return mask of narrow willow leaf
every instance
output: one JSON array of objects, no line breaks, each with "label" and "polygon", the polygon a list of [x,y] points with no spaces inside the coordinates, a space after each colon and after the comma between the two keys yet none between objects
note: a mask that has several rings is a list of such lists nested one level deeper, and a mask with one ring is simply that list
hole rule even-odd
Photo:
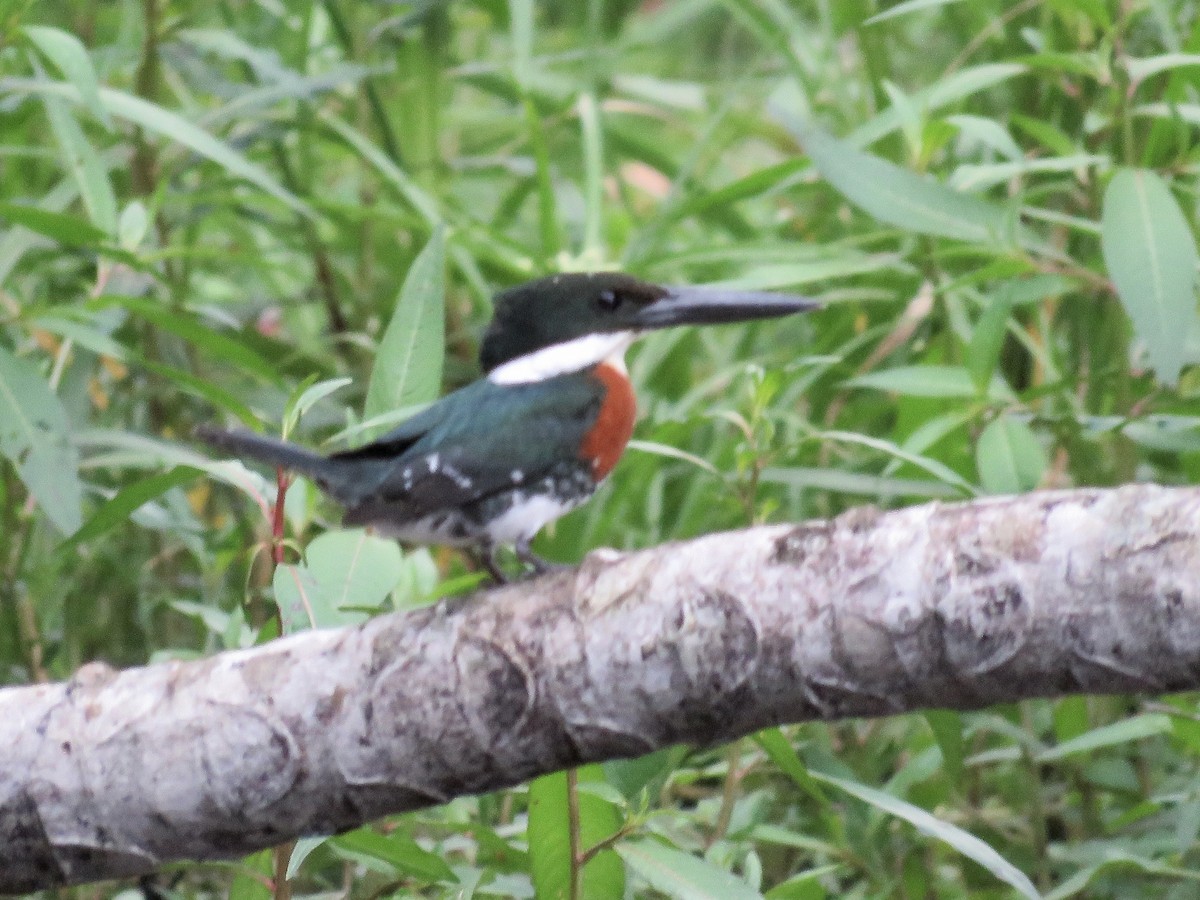
[{"label": "narrow willow leaf", "polygon": [[[40,240],[37,233],[25,228],[4,229],[0,236],[0,287],[4,284],[25,253],[38,244]],[[49,191],[38,199],[37,208],[44,212],[58,213],[77,198],[77,183],[71,178],[64,178]]]},{"label": "narrow willow leaf", "polygon": [[753,737],[775,765],[786,774],[807,794],[814,799],[823,807],[829,807],[829,800],[793,747],[791,743],[777,726],[759,730]]},{"label": "narrow willow leaf", "polygon": [[617,851],[631,869],[652,888],[679,900],[760,900],[761,894],[740,878],[700,857],[669,847],[654,840],[627,841],[617,846]]},{"label": "narrow willow leaf", "polygon": [[0,203],[0,217],[65,245],[75,247],[94,247],[103,243],[108,237],[104,231],[74,215],[20,204]]},{"label": "narrow willow leaf", "polygon": [[[285,188],[262,167],[252,162],[223,142],[178,114],[139,97],[109,88],[100,88],[101,106],[113,115],[138,125],[150,132],[182,145],[223,168],[231,175],[246,180],[306,217],[314,215],[309,206]],[[19,87],[31,93],[63,97],[77,103],[84,101],[74,84],[42,81],[22,81]]]},{"label": "narrow willow leaf", "polygon": [[830,184],[859,208],[881,221],[911,232],[994,245],[1012,230],[1009,213],[1005,209],[973,196],[960,193],[931,179],[859,150],[812,125],[792,121],[790,126],[816,167]]},{"label": "narrow willow leaf", "polygon": [[603,259],[602,234],[603,210],[603,135],[600,111],[595,95],[589,92],[579,96],[578,113],[581,125],[584,162],[584,194],[585,200],[583,250],[586,259]]},{"label": "narrow willow leaf", "polygon": [[1046,452],[1028,425],[1020,419],[1007,415],[1002,415],[988,425],[979,437],[976,447],[976,460],[981,482],[987,492],[993,494],[1016,494],[1030,491],[1037,487],[1048,465]]},{"label": "narrow willow leaf", "polygon": [[1184,362],[1184,354],[1188,333],[1197,323],[1195,287],[1197,252],[1191,229],[1165,182],[1155,172],[1125,169],[1116,174],[1105,192],[1101,225],[1102,252],[1119,297],[1148,352],[1150,364],[1162,382],[1175,385]]},{"label": "narrow willow leaf", "polygon": [[1034,758],[1039,763],[1056,761],[1075,754],[1090,752],[1098,749],[1127,743],[1162,734],[1172,733],[1172,724],[1169,716],[1157,713],[1139,715],[1108,725],[1094,729],[1039,753]]},{"label": "narrow willow leaf", "polygon": [[813,771],[811,775],[819,781],[838,788],[886,813],[908,821],[923,833],[943,841],[960,853],[982,866],[1000,880],[1014,888],[1024,897],[1040,900],[1041,895],[1028,877],[1006,860],[988,844],[957,826],[936,817],[927,811],[895,796],[855,782]]},{"label": "narrow willow leaf", "polygon": [[1131,81],[1135,83],[1162,72],[1184,67],[1193,67],[1200,66],[1200,55],[1185,53],[1168,53],[1144,58],[1131,58],[1126,60],[1125,64]]},{"label": "narrow willow leaf", "polygon": [[970,496],[980,494],[978,490],[946,465],[934,459],[904,450],[892,442],[885,439],[876,438],[851,432],[833,430],[819,433],[823,439],[864,446],[884,453],[906,463],[916,466],[947,483],[957,487]]},{"label": "narrow willow leaf", "polygon": [[110,236],[115,233],[117,222],[117,203],[108,175],[107,167],[86,137],[80,125],[72,115],[66,102],[58,98],[46,96],[43,100],[52,128],[63,155],[65,168],[76,182],[82,200],[92,224]]},{"label": "narrow willow leaf", "polygon": [[986,190],[1019,177],[1039,173],[1072,172],[1093,170],[1103,173],[1111,167],[1112,161],[1108,156],[1096,154],[1075,154],[1070,156],[1020,160],[995,163],[959,165],[948,182],[954,190],[976,192]]},{"label": "narrow willow leaf", "polygon": [[1169,453],[1188,453],[1200,451],[1200,418],[1193,416],[1185,416],[1166,414],[1159,414],[1130,422],[1120,429],[1123,434],[1142,446]]},{"label": "narrow willow leaf", "polygon": [[961,491],[940,482],[901,478],[817,467],[764,468],[760,476],[761,481],[814,490],[820,490],[888,499],[899,497],[936,498],[945,499],[961,497]]},{"label": "narrow willow leaf", "polygon": [[952,3],[960,2],[960,0],[906,0],[865,20],[863,25],[870,25],[918,11],[948,5]]},{"label": "narrow willow leaf", "polygon": [[965,754],[965,744],[963,736],[963,717],[958,711],[945,709],[926,710],[923,715],[933,734],[941,751],[943,767],[949,779],[956,780],[961,776]]},{"label": "narrow willow leaf", "polygon": [[[1006,62],[1002,63],[986,63],[972,67],[968,67],[948,76],[937,79],[930,85],[910,95],[910,102],[928,114],[1026,72],[1027,66],[1017,63]],[[899,128],[901,123],[899,111],[889,107],[860,126],[846,138],[847,142],[858,148],[869,146]]]},{"label": "narrow willow leaf", "polygon": [[[968,370],[962,366],[932,365],[899,366],[864,374],[847,381],[848,386],[880,389],[904,395],[935,398],[971,398],[977,396],[978,392]],[[997,400],[1011,398],[1011,391],[1002,379],[992,376],[987,393],[988,398]]]},{"label": "narrow willow leaf", "polygon": [[290,857],[288,861],[286,876],[289,880],[295,877],[310,854],[329,840],[328,836],[299,838],[295,843]]},{"label": "narrow willow leaf", "polygon": [[997,365],[1007,332],[1008,319],[1011,313],[1011,304],[1005,296],[994,296],[976,323],[966,351],[966,366],[977,389],[983,394],[991,382]]},{"label": "narrow willow leaf", "polygon": [[443,229],[437,228],[410,268],[399,293],[395,311],[379,344],[367,391],[364,414],[370,417],[395,409],[432,402],[440,392],[444,356],[445,252]]},{"label": "narrow willow leaf", "polygon": [[32,364],[0,348],[0,452],[13,463],[25,485],[52,523],[64,534],[74,533],[82,523],[82,490],[78,475],[78,452],[71,440],[67,416],[60,400]]},{"label": "narrow willow leaf", "polygon": [[530,0],[511,0],[508,4],[510,16],[510,29],[513,52],[513,76],[518,86],[523,90],[528,90],[533,69],[533,53],[535,26],[534,3]]},{"label": "narrow willow leaf", "polygon": [[398,166],[380,148],[373,144],[358,131],[333,114],[322,112],[321,122],[339,137],[387,180],[430,225],[436,226],[443,221],[437,201],[414,181],[411,176]]},{"label": "narrow willow leaf", "polygon": [[192,481],[201,474],[199,470],[191,467],[178,467],[168,472],[139,479],[121,490],[110,499],[80,528],[58,547],[59,554],[79,544],[94,539],[128,520],[130,516],[142,506],[174,488]]},{"label": "narrow willow leaf", "polygon": [[335,837],[329,840],[331,846],[351,857],[369,857],[389,864],[397,874],[409,875],[426,881],[457,883],[459,879],[441,856],[421,848],[410,835],[399,829],[385,835],[368,826]]},{"label": "narrow willow leaf", "polygon": [[191,311],[175,311],[153,301],[142,298],[111,294],[106,294],[91,303],[92,308],[119,306],[190,343],[215,359],[227,362],[272,384],[281,384],[281,377],[276,366],[232,333],[217,330]]},{"label": "narrow willow leaf", "polygon": [[112,122],[100,99],[100,88],[96,72],[86,48],[75,35],[54,27],[30,25],[23,28],[26,34],[38,49],[78,91],[85,107],[95,115],[107,129],[111,130]]},{"label": "narrow willow leaf", "polygon": [[285,434],[292,431],[309,409],[326,397],[352,383],[353,379],[349,377],[342,377],[320,381],[316,381],[315,377],[301,388],[299,393],[290,398],[283,416]]}]

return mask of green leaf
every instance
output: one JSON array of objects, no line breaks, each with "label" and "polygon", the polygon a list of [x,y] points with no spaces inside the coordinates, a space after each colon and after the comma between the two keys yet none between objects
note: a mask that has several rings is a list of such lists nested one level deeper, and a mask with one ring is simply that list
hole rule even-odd
[{"label": "green leaf", "polygon": [[1126,58],[1125,63],[1131,81],[1136,83],[1159,73],[1183,67],[1193,67],[1200,66],[1200,55],[1185,53],[1167,53],[1145,58]]},{"label": "green leaf", "polygon": [[952,710],[926,710],[923,714],[941,751],[943,765],[950,780],[957,780],[962,774],[965,751],[963,736],[963,720],[961,714]]},{"label": "green leaf", "polygon": [[321,112],[321,121],[383,176],[432,227],[442,223],[443,219],[436,200],[415,182],[412,177],[358,131],[331,113]]},{"label": "green leaf", "polygon": [[[978,391],[968,370],[964,366],[922,365],[900,366],[868,373],[849,380],[847,386],[873,388],[910,396],[934,398],[954,398],[969,399],[978,396]],[[1011,399],[1011,391],[1001,379],[992,377],[987,397],[994,400]]]},{"label": "green leaf", "polygon": [[580,96],[577,110],[582,132],[584,171],[584,220],[583,255],[585,259],[598,261],[603,258],[602,231],[604,195],[603,190],[604,171],[602,122],[598,103],[594,93],[586,92]]},{"label": "green leaf", "polygon": [[1120,429],[1123,434],[1141,446],[1170,453],[1187,453],[1200,451],[1200,418],[1193,416],[1182,416],[1166,414],[1159,414],[1132,421]]},{"label": "green leaf", "polygon": [[292,431],[309,409],[321,400],[353,382],[351,377],[340,377],[317,382],[315,374],[302,387],[299,392],[290,398],[283,416],[283,431],[285,437]]},{"label": "green leaf", "polygon": [[[39,243],[38,236],[26,228],[14,228],[0,234],[0,286],[5,283],[24,255]],[[60,212],[77,198],[78,187],[73,178],[66,178],[61,180],[48,192],[39,198],[37,209],[49,212]]]},{"label": "green leaf", "polygon": [[794,876],[774,886],[763,895],[768,900],[826,900],[828,895],[822,882],[828,879],[843,868],[838,863],[818,867]]},{"label": "green leaf", "polygon": [[132,252],[140,246],[146,235],[149,223],[148,213],[143,203],[136,199],[130,201],[122,211],[117,222],[117,237],[119,245],[124,249]]},{"label": "green leaf", "polygon": [[96,115],[106,129],[112,130],[112,123],[101,101],[99,83],[91,58],[82,42],[75,35],[54,27],[30,25],[23,28],[26,34],[45,58],[50,61],[77,90],[85,107]]},{"label": "green leaf", "polygon": [[982,485],[990,494],[1017,494],[1033,490],[1037,487],[1048,465],[1046,452],[1028,425],[1020,419],[1007,415],[1001,415],[987,426],[979,437],[976,447],[976,461]]},{"label": "green leaf", "polygon": [[1075,754],[1092,752],[1099,749],[1132,742],[1154,736],[1171,733],[1173,729],[1170,716],[1158,713],[1139,715],[1097,728],[1036,754],[1035,761],[1039,763],[1054,762]]},{"label": "green leaf", "polygon": [[395,311],[379,344],[367,391],[364,415],[370,417],[395,409],[427,403],[437,398],[440,392],[444,354],[445,258],[443,228],[435,229],[427,245],[415,259],[400,290]]},{"label": "green leaf", "polygon": [[859,208],[881,221],[910,232],[992,245],[1005,241],[1013,229],[1010,213],[1006,209],[970,195],[960,193],[936,181],[859,150],[812,125],[794,122],[789,126],[807,152],[814,165],[831,185]]},{"label": "green leaf", "polygon": [[[301,214],[312,217],[313,213],[309,206],[284,187],[262,167],[250,161],[226,144],[180,115],[136,96],[109,88],[100,88],[100,107],[115,116],[131,122],[150,132],[175,142],[220,166],[233,176],[246,180]],[[74,85],[60,82],[34,81],[21,83],[21,87],[31,93],[57,95],[78,103],[85,102]]]},{"label": "green leaf", "polygon": [[60,545],[57,552],[61,553],[73,548],[78,544],[91,540],[124,522],[140,507],[175,487],[191,482],[200,474],[199,470],[189,467],[180,467],[171,471],[146,478],[142,478],[122,489],[102,506],[85,524]]},{"label": "green leaf", "polygon": [[457,883],[458,879],[441,856],[423,849],[405,832],[398,829],[386,835],[382,834],[367,826],[329,839],[329,844],[346,855],[375,859],[390,864],[397,874],[409,875],[429,882],[444,882]]},{"label": "green leaf", "polygon": [[271,900],[273,893],[268,887],[273,869],[273,851],[265,850],[246,857],[242,860],[230,885],[229,900]]},{"label": "green leaf", "polygon": [[232,392],[218,385],[213,381],[176,367],[160,364],[147,359],[139,359],[140,365],[161,377],[176,388],[189,391],[213,405],[234,415],[247,425],[253,427],[257,426],[259,422],[258,416]]},{"label": "green leaf", "polygon": [[1150,364],[1162,382],[1175,385],[1182,367],[1187,336],[1197,320],[1195,287],[1197,252],[1190,226],[1164,181],[1151,171],[1123,169],[1112,179],[1104,195],[1101,234],[1103,255],[1121,301],[1131,319],[1138,337],[1146,344]]},{"label": "green leaf", "polygon": [[317,836],[313,837],[302,837],[296,841],[288,861],[286,876],[290,879],[294,878],[299,872],[305,861],[313,852],[329,840],[329,836]]},{"label": "green leaf", "polygon": [[829,800],[796,752],[791,743],[777,726],[761,730],[754,735],[754,739],[778,768],[792,779],[794,783],[822,806],[829,806]]},{"label": "green leaf", "polygon": [[187,341],[219,360],[231,363],[238,368],[254,374],[270,384],[279,384],[282,380],[276,366],[247,344],[204,321],[193,312],[172,310],[154,301],[143,298],[106,294],[91,302],[89,308],[99,309],[118,306]]},{"label": "green leaf", "polygon": [[366,618],[366,611],[380,607],[399,582],[403,567],[401,551],[396,542],[370,534],[361,529],[325,532],[308,544],[303,564],[278,566],[272,582],[286,634],[310,628],[335,627],[359,622]]},{"label": "green leaf", "polygon": [[863,25],[869,25],[908,14],[916,11],[944,6],[961,0],[906,0],[865,20]]},{"label": "green leaf", "polygon": [[956,486],[968,495],[973,496],[979,493],[976,488],[943,463],[935,459],[908,451],[885,439],[876,438],[851,432],[834,430],[820,433],[823,439],[864,446],[887,454],[898,460],[916,466],[947,483]]},{"label": "green leaf", "polygon": [[115,233],[117,224],[117,203],[108,175],[107,167],[88,140],[79,124],[71,114],[65,102],[59,98],[47,96],[43,100],[52,128],[64,158],[64,166],[78,186],[80,196],[92,222],[109,237]]},{"label": "green leaf", "polygon": [[74,215],[18,204],[0,203],[0,216],[10,221],[71,247],[94,247],[105,242],[109,238],[106,232]]},{"label": "green leaf", "polygon": [[766,468],[761,472],[760,480],[765,483],[774,483],[810,489],[883,498],[906,497],[947,499],[961,497],[961,491],[940,482],[910,479],[817,467]]},{"label": "green leaf", "polygon": [[661,749],[632,759],[611,760],[602,765],[606,781],[617,789],[628,799],[632,799],[644,789],[653,791],[675,770],[687,752],[680,745]]},{"label": "green leaf", "polygon": [[[564,900],[568,897],[571,874],[567,780],[565,771],[537,778],[530,783],[527,831],[531,875],[538,900]],[[579,790],[579,801],[581,846],[583,851],[614,834],[622,824],[618,808],[595,794]],[[612,849],[600,852],[584,867],[582,897],[597,900],[625,896],[624,867]],[[579,783],[603,782],[603,771],[598,765],[577,768]]]},{"label": "green leaf", "polygon": [[822,773],[812,772],[812,776],[821,782],[838,788],[888,814],[903,819],[913,825],[921,832],[944,842],[960,853],[982,866],[1000,880],[1014,888],[1024,897],[1040,900],[1041,895],[1029,878],[1010,863],[988,844],[957,826],[940,819],[923,809],[888,793],[851,781]]},{"label": "green leaf", "polygon": [[[932,83],[909,96],[909,103],[928,115],[943,107],[955,104],[963,99],[1028,71],[1026,66],[1014,62],[989,63],[964,68],[950,75],[935,79]],[[902,119],[900,110],[890,106],[855,129],[846,139],[853,146],[858,148],[867,147],[901,127]]]},{"label": "green leaf", "polygon": [[679,900],[760,900],[761,894],[740,878],[700,857],[667,846],[654,840],[625,841],[617,847],[617,851],[632,871],[654,889]]},{"label": "green leaf", "polygon": [[78,475],[78,452],[71,439],[71,431],[63,405],[33,364],[0,348],[0,452],[15,465],[22,481],[55,527],[64,534],[74,533],[82,523],[82,490]]}]

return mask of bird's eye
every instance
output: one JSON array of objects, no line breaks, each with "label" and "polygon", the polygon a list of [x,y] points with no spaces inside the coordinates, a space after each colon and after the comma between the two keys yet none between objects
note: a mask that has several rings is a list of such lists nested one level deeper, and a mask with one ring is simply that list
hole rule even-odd
[{"label": "bird's eye", "polygon": [[602,310],[609,311],[615,311],[621,304],[621,298],[615,291],[605,289],[598,293],[597,304]]}]

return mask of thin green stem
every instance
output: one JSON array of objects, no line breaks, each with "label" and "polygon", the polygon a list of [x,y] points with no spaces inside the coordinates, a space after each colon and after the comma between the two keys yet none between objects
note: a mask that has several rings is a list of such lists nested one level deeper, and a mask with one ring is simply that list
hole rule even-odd
[{"label": "thin green stem", "polygon": [[581,900],[583,886],[583,870],[586,862],[582,849],[581,828],[577,769],[573,768],[567,771],[567,792],[570,868],[569,900]]},{"label": "thin green stem", "polygon": [[[382,100],[372,80],[369,78],[363,81],[364,92],[377,127],[384,150],[390,159],[398,165],[403,166],[401,150]],[[349,58],[356,58],[353,36],[345,18],[335,0],[324,0],[324,5],[334,31],[339,41]]]},{"label": "thin green stem", "polygon": [[581,856],[580,865],[580,871],[600,853],[613,847],[623,839],[637,829],[639,823],[635,821],[626,821],[619,829],[586,850]]},{"label": "thin green stem", "polygon": [[723,786],[721,805],[713,829],[706,842],[706,846],[711,846],[723,838],[728,831],[738,794],[738,789],[744,773],[740,766],[743,742],[739,740],[731,744],[726,751],[727,770]]}]

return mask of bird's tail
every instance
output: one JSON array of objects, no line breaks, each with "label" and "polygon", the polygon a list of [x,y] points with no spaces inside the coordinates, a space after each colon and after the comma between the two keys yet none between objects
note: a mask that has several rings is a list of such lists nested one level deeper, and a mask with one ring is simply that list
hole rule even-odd
[{"label": "bird's tail", "polygon": [[196,427],[195,435],[198,439],[216,448],[230,452],[240,457],[250,458],[309,476],[320,484],[327,481],[332,469],[330,460],[308,449],[277,439],[267,437],[245,430],[232,431],[206,425]]}]

